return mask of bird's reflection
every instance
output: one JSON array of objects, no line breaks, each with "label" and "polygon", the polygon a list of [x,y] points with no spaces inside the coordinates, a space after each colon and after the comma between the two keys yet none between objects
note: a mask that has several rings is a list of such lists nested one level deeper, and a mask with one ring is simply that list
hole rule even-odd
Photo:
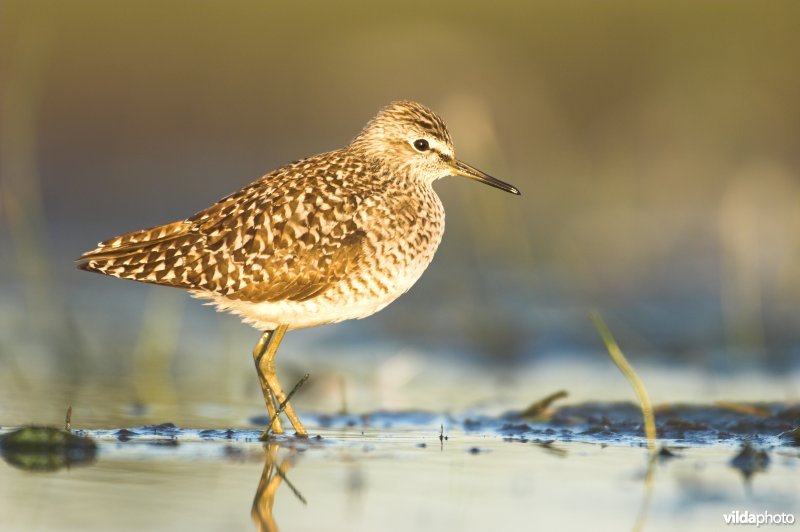
[{"label": "bird's reflection", "polygon": [[251,513],[251,517],[258,531],[271,532],[279,530],[273,515],[273,507],[276,494],[282,483],[286,484],[300,501],[306,504],[304,497],[286,477],[287,472],[291,469],[297,456],[296,450],[292,449],[289,455],[279,462],[278,457],[280,446],[275,443],[265,445],[265,460],[259,484],[253,502]]}]

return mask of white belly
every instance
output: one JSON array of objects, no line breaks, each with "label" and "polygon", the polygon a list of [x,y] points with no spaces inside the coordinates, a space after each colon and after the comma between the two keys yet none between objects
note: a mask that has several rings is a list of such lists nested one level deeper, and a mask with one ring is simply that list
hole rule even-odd
[{"label": "white belly", "polygon": [[226,311],[241,316],[243,321],[263,331],[276,329],[280,324],[288,324],[290,330],[367,317],[379,311],[411,288],[420,277],[430,262],[428,259],[424,264],[418,264],[391,279],[382,279],[389,289],[376,296],[366,297],[357,293],[332,296],[330,291],[307,301],[296,301],[254,302],[230,299],[215,293],[197,291],[191,292],[194,297],[211,300],[208,304],[215,306],[218,311]]}]

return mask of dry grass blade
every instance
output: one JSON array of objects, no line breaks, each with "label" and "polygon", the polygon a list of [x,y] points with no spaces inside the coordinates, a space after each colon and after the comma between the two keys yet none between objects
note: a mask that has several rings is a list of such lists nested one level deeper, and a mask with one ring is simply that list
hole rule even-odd
[{"label": "dry grass blade", "polygon": [[550,405],[556,400],[564,398],[568,396],[568,393],[564,390],[560,390],[549,395],[531,404],[523,411],[519,415],[519,417],[524,419],[535,418],[542,416]]},{"label": "dry grass blade", "polygon": [[643,500],[633,528],[633,532],[639,532],[644,530],[652,499],[655,475],[655,468],[658,457],[658,453],[652,451],[649,458],[644,480],[645,491]]},{"label": "dry grass blade", "polygon": [[276,466],[275,470],[277,475],[281,478],[290,489],[297,498],[305,505],[307,505],[307,501],[301,493],[289,480],[286,475],[281,466]]},{"label": "dry grass blade", "polygon": [[307,372],[295,385],[282,402],[278,406],[274,415],[269,420],[267,427],[260,437],[259,439],[263,441],[269,438],[272,434],[272,426],[275,419],[283,413],[294,394],[303,386],[310,376]]},{"label": "dry grass blade", "polygon": [[759,416],[762,417],[768,417],[772,415],[767,409],[745,404],[726,401],[715,401],[714,404],[719,407],[725,409],[740,413]]},{"label": "dry grass blade", "polygon": [[601,316],[599,312],[593,311],[590,315],[596,329],[601,337],[612,360],[631,384],[639,400],[644,419],[645,434],[647,441],[647,446],[650,451],[654,451],[656,447],[656,434],[655,419],[652,405],[646,389],[643,383],[627,360]]}]

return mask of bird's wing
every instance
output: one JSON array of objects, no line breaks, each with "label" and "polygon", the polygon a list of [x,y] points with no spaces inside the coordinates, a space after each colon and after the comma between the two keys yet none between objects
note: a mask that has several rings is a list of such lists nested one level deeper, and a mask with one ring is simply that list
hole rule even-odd
[{"label": "bird's wing", "polygon": [[351,275],[372,251],[358,211],[369,207],[370,198],[376,193],[369,182],[352,183],[347,195],[330,181],[355,169],[347,158],[333,153],[298,162],[271,173],[188,219],[110,239],[78,259],[80,268],[118,277],[218,294],[233,299],[252,301],[306,300],[314,297]]},{"label": "bird's wing", "polygon": [[300,172],[291,179],[261,187],[232,204],[220,205],[196,216],[194,234],[203,235],[204,254],[194,265],[196,273],[191,279],[197,288],[217,293],[232,299],[248,301],[301,301],[313,298],[353,273],[371,251],[367,243],[367,234],[360,222],[359,211],[375,192],[368,190],[350,190],[344,195],[339,187],[331,186],[325,177],[335,176],[330,173],[311,175]]},{"label": "bird's wing", "polygon": [[[86,252],[76,260],[79,269],[133,280],[188,288],[186,280],[182,278],[181,269],[188,263],[188,259],[199,247],[202,236],[197,234],[195,229],[196,223],[191,219],[186,219],[121,235],[99,243],[96,249]],[[236,202],[244,195],[251,193],[254,184],[224,198],[208,209],[199,213],[196,217]]]}]

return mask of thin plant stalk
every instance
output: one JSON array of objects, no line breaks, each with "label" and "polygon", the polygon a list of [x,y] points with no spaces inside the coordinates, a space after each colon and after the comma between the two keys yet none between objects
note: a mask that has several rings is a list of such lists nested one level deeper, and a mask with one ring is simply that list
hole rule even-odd
[{"label": "thin plant stalk", "polygon": [[642,381],[624,355],[602,317],[598,311],[593,311],[590,316],[598,333],[603,341],[611,359],[631,384],[638,398],[643,415],[645,434],[647,442],[647,447],[650,451],[654,451],[656,447],[656,432],[654,412],[648,393]]}]

